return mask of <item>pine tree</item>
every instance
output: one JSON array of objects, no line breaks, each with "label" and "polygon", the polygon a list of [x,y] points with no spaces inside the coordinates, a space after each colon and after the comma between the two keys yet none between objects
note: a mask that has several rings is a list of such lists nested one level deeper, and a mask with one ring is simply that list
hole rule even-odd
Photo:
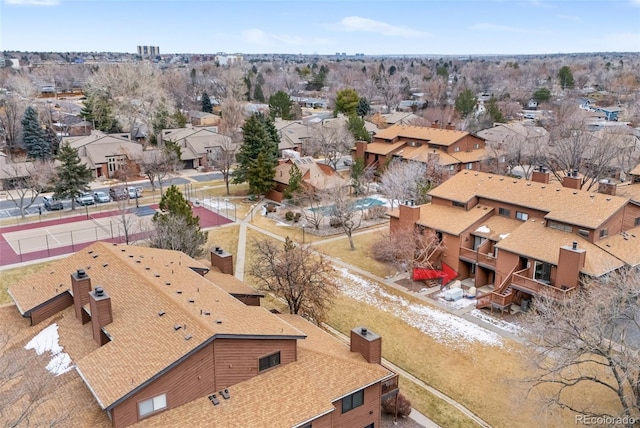
[{"label": "pine tree", "polygon": [[207,113],[211,113],[213,112],[213,108],[209,95],[205,92],[203,92],[202,97],[202,111]]},{"label": "pine tree", "polygon": [[47,126],[44,131],[44,134],[53,155],[56,155],[59,149],[60,143],[60,138],[55,131],[51,126]]},{"label": "pine tree", "polygon": [[252,193],[263,193],[271,188],[277,163],[279,138],[277,131],[272,121],[267,117],[257,112],[249,117],[243,126],[244,141],[239,150],[236,157],[238,164],[237,168],[233,171],[233,184],[248,182]]},{"label": "pine tree", "polygon": [[370,104],[366,98],[362,97],[359,100],[356,110],[358,116],[361,117],[367,116],[370,112],[371,108]]},{"label": "pine tree", "polygon": [[113,113],[113,108],[111,103],[105,95],[93,94],[88,96],[84,103],[82,110],[80,112],[80,116],[85,120],[92,123],[93,127],[96,129],[106,133],[111,133],[120,132],[121,128]]},{"label": "pine tree", "polygon": [[271,118],[280,117],[284,120],[289,120],[291,112],[291,100],[288,94],[283,91],[278,91],[273,95],[269,97],[269,102],[270,114]]},{"label": "pine tree", "polygon": [[474,94],[470,89],[464,89],[458,96],[455,101],[455,109],[460,113],[463,118],[467,117],[470,114],[476,109],[477,99]]},{"label": "pine tree", "polygon": [[207,241],[208,233],[201,231],[199,217],[194,215],[190,205],[175,185],[172,185],[165,193],[162,197],[159,206],[162,212],[155,214],[152,220],[156,227],[156,233],[151,242],[152,247],[182,251],[191,257],[196,257],[202,254],[202,245]]},{"label": "pine tree", "polygon": [[567,66],[563,66],[559,71],[557,77],[559,78],[562,89],[570,89],[574,87],[574,78],[570,68]]},{"label": "pine tree", "polygon": [[40,124],[36,110],[30,106],[26,108],[22,121],[23,133],[23,141],[29,157],[34,159],[45,160],[51,158],[52,154],[52,150],[47,139],[45,132]]},{"label": "pine tree", "polygon": [[299,168],[298,168],[296,164],[292,164],[289,173],[290,176],[288,184],[283,196],[287,199],[291,199],[294,195],[302,190],[303,177],[301,172]]},{"label": "pine tree", "polygon": [[56,159],[61,163],[56,169],[56,180],[54,184],[54,191],[55,197],[60,199],[67,198],[71,198],[72,202],[72,209],[75,209],[75,197],[89,190],[89,184],[92,178],[92,171],[79,159],[78,150],[72,147],[68,143],[61,146]]},{"label": "pine tree", "polygon": [[263,103],[265,102],[265,98],[263,92],[262,87],[260,84],[256,84],[254,91],[254,100]]}]

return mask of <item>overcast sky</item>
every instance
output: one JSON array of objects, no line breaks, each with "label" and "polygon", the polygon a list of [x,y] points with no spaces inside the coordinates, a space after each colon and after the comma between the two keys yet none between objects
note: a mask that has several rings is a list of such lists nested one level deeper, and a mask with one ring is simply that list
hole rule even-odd
[{"label": "overcast sky", "polygon": [[0,0],[0,50],[45,51],[92,51],[135,52],[137,45],[158,45],[161,53],[272,53],[333,54],[337,52],[373,54],[425,54],[448,55],[481,54],[531,54],[616,51],[621,52],[640,52],[640,0],[322,0],[252,0]]}]

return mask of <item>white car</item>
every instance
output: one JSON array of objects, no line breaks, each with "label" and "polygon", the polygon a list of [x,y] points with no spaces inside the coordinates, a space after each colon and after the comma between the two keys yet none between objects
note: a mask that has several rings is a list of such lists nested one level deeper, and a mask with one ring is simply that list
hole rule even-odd
[{"label": "white car", "polygon": [[76,203],[77,203],[82,206],[88,205],[92,205],[95,203],[94,198],[90,193],[83,193],[81,194],[75,198]]},{"label": "white car", "polygon": [[96,203],[107,203],[111,201],[110,197],[107,193],[102,191],[97,191],[99,192],[94,192],[93,196]]},{"label": "white car", "polygon": [[142,193],[142,188],[140,187],[128,187],[127,189],[128,195],[130,199],[140,198]]}]

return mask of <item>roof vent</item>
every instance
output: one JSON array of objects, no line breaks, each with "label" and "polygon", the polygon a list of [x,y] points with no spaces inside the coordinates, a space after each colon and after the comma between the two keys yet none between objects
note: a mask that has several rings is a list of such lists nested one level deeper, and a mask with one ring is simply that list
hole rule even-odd
[{"label": "roof vent", "polygon": [[219,391],[219,393],[225,400],[230,398],[230,395],[228,389],[223,389],[225,390]]},{"label": "roof vent", "polygon": [[165,285],[170,286],[171,284],[171,282],[165,282]]},{"label": "roof vent", "polygon": [[213,394],[209,396],[208,397],[210,401],[211,401],[214,406],[218,405],[220,402],[216,395],[217,394]]},{"label": "roof vent", "polygon": [[77,276],[78,278],[82,278],[86,277],[86,272],[82,269],[78,269],[77,272]]},{"label": "roof vent", "polygon": [[96,287],[95,289],[95,293],[96,297],[103,297],[104,295],[104,289],[101,287]]},{"label": "roof vent", "polygon": [[362,327],[360,331],[363,336],[365,336],[369,333],[368,332],[367,328],[363,327]]},{"label": "roof vent", "polygon": [[101,265],[106,268],[107,266],[108,268],[108,263],[104,263],[106,264]]},{"label": "roof vent", "polygon": [[174,330],[177,331],[181,329],[182,327],[181,325],[177,324],[175,325],[174,326]]},{"label": "roof vent", "polygon": [[217,319],[216,322],[218,324],[222,324],[222,320],[221,319]]},{"label": "roof vent", "polygon": [[185,337],[185,340],[189,340],[193,337],[192,336],[191,334],[187,334]]},{"label": "roof vent", "polygon": [[193,299],[189,299],[188,302],[191,303],[195,303],[195,300]]},{"label": "roof vent", "polygon": [[182,294],[182,291],[181,290],[177,290],[176,293],[178,294]]},{"label": "roof vent", "polygon": [[166,314],[166,312],[164,311],[160,311],[158,314],[158,316],[162,317],[162,316]]},{"label": "roof vent", "polygon": [[98,257],[98,254],[96,254],[91,257],[94,258],[94,259]]}]

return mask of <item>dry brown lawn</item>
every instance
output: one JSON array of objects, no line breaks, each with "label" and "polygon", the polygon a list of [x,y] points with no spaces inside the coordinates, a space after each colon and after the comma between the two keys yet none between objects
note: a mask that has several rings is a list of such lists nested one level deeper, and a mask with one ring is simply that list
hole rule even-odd
[{"label": "dry brown lawn", "polygon": [[220,247],[232,255],[235,261],[237,257],[238,241],[238,237],[240,226],[236,224],[228,226],[214,228],[208,230],[208,239],[204,246],[206,250],[205,253],[201,259],[209,260],[209,250],[215,247]]},{"label": "dry brown lawn", "polygon": [[380,234],[383,229],[376,227],[373,230],[365,234],[354,236],[353,238],[356,249],[351,251],[348,239],[344,234],[340,239],[331,242],[314,245],[314,248],[325,254],[339,259],[345,262],[369,272],[379,277],[385,278],[394,275],[398,271],[387,264],[381,263],[372,258],[371,249],[374,242],[380,238]]}]

